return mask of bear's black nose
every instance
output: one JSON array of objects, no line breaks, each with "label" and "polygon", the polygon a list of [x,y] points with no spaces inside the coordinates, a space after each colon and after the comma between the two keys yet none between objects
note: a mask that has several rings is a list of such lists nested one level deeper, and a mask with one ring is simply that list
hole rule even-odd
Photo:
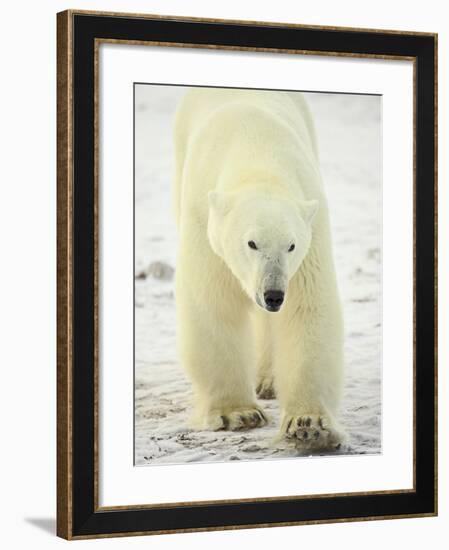
[{"label": "bear's black nose", "polygon": [[264,298],[268,311],[278,311],[280,308],[284,300],[284,292],[277,290],[269,290],[264,293]]}]

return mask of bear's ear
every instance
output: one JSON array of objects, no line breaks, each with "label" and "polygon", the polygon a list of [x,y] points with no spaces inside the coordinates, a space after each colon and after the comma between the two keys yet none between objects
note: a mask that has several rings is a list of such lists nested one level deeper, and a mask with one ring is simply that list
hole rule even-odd
[{"label": "bear's ear", "polygon": [[232,204],[232,198],[229,193],[221,192],[213,190],[208,193],[208,197],[209,207],[213,212],[222,217],[228,213],[231,208]]},{"label": "bear's ear", "polygon": [[317,213],[319,204],[317,200],[310,200],[304,201],[299,202],[301,214],[303,219],[306,223],[311,223]]}]

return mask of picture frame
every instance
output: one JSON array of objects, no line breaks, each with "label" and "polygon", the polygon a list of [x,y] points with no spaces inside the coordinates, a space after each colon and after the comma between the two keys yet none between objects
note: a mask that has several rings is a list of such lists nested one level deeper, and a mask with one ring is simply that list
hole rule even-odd
[{"label": "picture frame", "polygon": [[[58,125],[57,130],[57,271],[58,282],[57,301],[57,534],[66,539],[173,533],[367,520],[433,516],[437,514],[437,292],[437,36],[433,33],[311,26],[271,23],[184,18],[154,15],[108,13],[70,10],[57,14]],[[101,240],[98,218],[101,207],[99,192],[100,149],[99,138],[99,46],[104,43],[161,48],[211,50],[292,56],[325,56],[329,58],[379,59],[393,63],[408,60],[413,64],[413,183],[413,288],[413,403],[413,487],[406,488],[305,495],[290,495],[225,499],[129,504],[119,502],[112,506],[102,506],[99,497],[101,456],[99,411],[101,407],[100,339],[101,325],[99,259]]]}]

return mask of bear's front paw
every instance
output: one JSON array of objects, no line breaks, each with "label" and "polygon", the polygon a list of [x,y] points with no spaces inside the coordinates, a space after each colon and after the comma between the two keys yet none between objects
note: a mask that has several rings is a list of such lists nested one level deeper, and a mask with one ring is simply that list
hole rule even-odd
[{"label": "bear's front paw", "polygon": [[267,400],[274,399],[276,396],[274,386],[274,381],[272,377],[265,377],[260,379],[257,385],[256,390],[257,396],[259,399],[263,399]]},{"label": "bear's front paw", "polygon": [[233,410],[229,412],[218,412],[213,422],[215,430],[229,430],[233,431],[250,429],[266,425],[268,421],[264,412],[259,407],[255,407],[251,408],[245,408]]},{"label": "bear's front paw", "polygon": [[339,431],[330,418],[324,415],[310,414],[302,414],[293,416],[286,417],[283,423],[285,431],[284,433],[286,438],[293,441],[299,450],[308,451],[335,450],[339,449],[343,441],[343,434]]}]

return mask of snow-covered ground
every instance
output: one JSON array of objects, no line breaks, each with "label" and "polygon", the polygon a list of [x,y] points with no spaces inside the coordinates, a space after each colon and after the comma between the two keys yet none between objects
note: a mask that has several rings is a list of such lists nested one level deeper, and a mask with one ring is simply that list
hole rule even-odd
[{"label": "snow-covered ground", "polygon": [[[135,270],[135,465],[276,458],[297,456],[295,448],[272,444],[280,417],[277,401],[262,401],[272,421],[266,427],[243,432],[193,432],[187,426],[190,411],[191,387],[178,361],[176,350],[174,285],[174,271],[176,264],[176,232],[171,213],[170,195],[173,163],[172,130],[173,113],[186,88],[145,85],[137,85],[135,92]],[[345,454],[381,453],[381,98],[370,96],[307,93],[306,97],[314,115],[319,141],[322,173],[330,205],[335,257],[346,327],[345,352],[346,380],[341,420],[349,434],[349,441],[338,453]]]}]

